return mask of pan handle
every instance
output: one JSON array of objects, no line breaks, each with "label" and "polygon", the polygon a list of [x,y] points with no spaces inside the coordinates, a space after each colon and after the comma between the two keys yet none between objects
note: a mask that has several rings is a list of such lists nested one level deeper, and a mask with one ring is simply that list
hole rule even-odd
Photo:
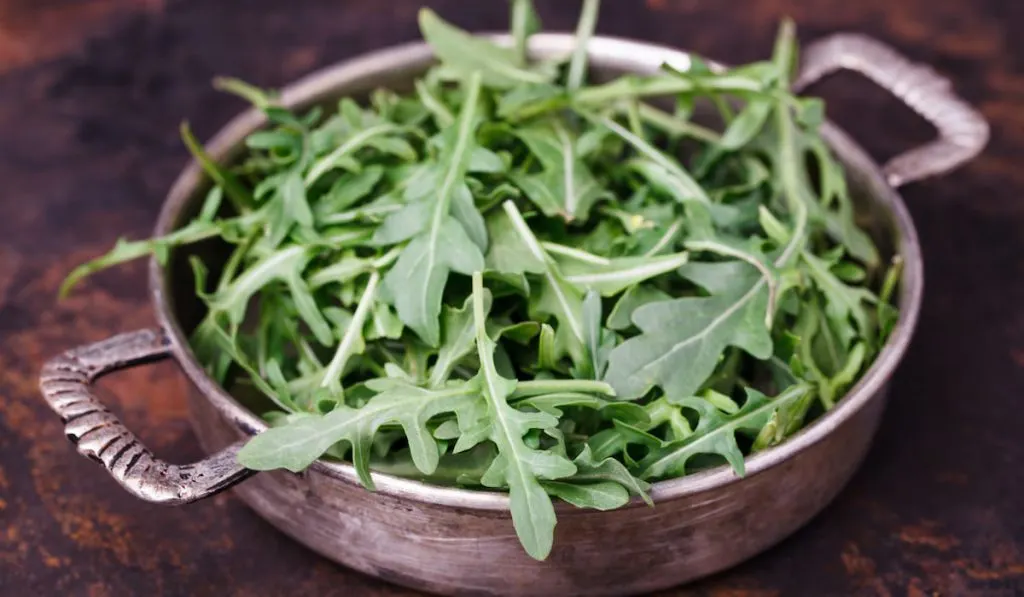
[{"label": "pan handle", "polygon": [[103,341],[71,350],[49,361],[41,372],[40,387],[44,398],[65,423],[65,434],[81,454],[100,463],[121,486],[134,495],[149,502],[171,505],[185,504],[210,496],[243,480],[253,473],[237,463],[236,455],[244,442],[236,443],[213,455],[194,464],[176,465],[157,459],[91,391],[91,386],[96,379],[107,373],[170,356],[170,343],[163,331],[145,329],[108,338]]},{"label": "pan handle", "polygon": [[890,92],[937,128],[939,139],[896,156],[882,168],[887,182],[894,187],[951,171],[978,155],[987,143],[989,136],[989,126],[980,113],[955,94],[950,81],[926,65],[913,63],[885,44],[863,35],[842,33],[833,35],[810,44],[804,53],[802,67],[793,87],[798,91],[841,69],[859,72]]}]

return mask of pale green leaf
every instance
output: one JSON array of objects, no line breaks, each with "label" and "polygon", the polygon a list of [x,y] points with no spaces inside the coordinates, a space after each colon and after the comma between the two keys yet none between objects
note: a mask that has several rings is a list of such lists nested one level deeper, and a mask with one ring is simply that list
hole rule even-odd
[{"label": "pale green leaf", "polygon": [[641,284],[626,289],[617,301],[608,318],[606,324],[609,329],[616,330],[625,330],[632,326],[632,317],[635,310],[644,304],[669,300],[671,296],[652,286]]},{"label": "pale green leaf", "polygon": [[520,65],[515,49],[499,47],[488,40],[474,36],[449,24],[430,9],[422,8],[419,14],[419,24],[423,36],[446,67],[465,77],[473,73],[483,74],[483,84],[489,87],[508,88],[523,84],[549,83],[555,75],[553,68],[528,68]]},{"label": "pale green leaf", "polygon": [[430,390],[413,386],[396,380],[390,380],[386,389],[377,394],[364,406],[357,409],[340,404],[327,415],[305,417],[285,426],[270,429],[253,438],[238,454],[239,462],[248,468],[258,470],[286,469],[295,472],[302,471],[334,445],[344,441],[351,445],[353,462],[363,484],[372,489],[374,485],[369,473],[370,448],[375,434],[383,425],[400,425],[404,431],[416,466],[422,473],[429,474],[436,469],[439,459],[438,447],[425,423],[440,413],[455,412],[479,400],[479,388],[470,383],[440,390]]},{"label": "pale green leaf", "polygon": [[[439,387],[448,379],[453,369],[461,359],[471,353],[474,349],[476,338],[474,315],[472,307],[472,297],[466,299],[462,308],[458,309],[446,306],[442,315],[441,345],[431,371],[429,383],[431,387]],[[489,314],[491,303],[491,293],[484,288],[482,299],[484,312]]]},{"label": "pale green leaf", "polygon": [[569,221],[576,219],[587,219],[592,206],[606,194],[582,159],[577,148],[578,141],[564,124],[556,120],[552,120],[517,129],[516,133],[544,168],[543,173],[517,176],[515,181],[531,200],[548,216],[559,215]]},{"label": "pale green leaf", "polygon": [[440,179],[426,229],[415,235],[384,279],[402,322],[417,333],[428,345],[435,346],[439,343],[439,317],[442,295],[451,270],[468,275],[484,268],[483,255],[467,234],[463,226],[449,214],[453,199],[465,182],[465,176],[481,115],[479,101],[481,77],[477,74],[471,77],[466,89],[467,99],[456,123],[444,133],[446,146],[441,158],[443,174]]},{"label": "pale green leaf", "polygon": [[638,399],[657,385],[668,396],[689,396],[698,390],[710,376],[722,353],[729,346],[741,347],[757,359],[766,359],[771,356],[772,344],[764,319],[768,298],[767,284],[754,268],[742,262],[726,262],[713,264],[690,264],[684,274],[710,281],[714,289],[703,283],[713,294],[708,297],[689,297],[643,305],[633,312],[633,323],[642,331],[640,335],[627,340],[612,351],[605,379],[614,387],[621,399]]},{"label": "pale green leaf", "polygon": [[554,316],[558,323],[555,333],[555,359],[559,358],[564,354],[569,354],[578,365],[584,361],[584,344],[582,312],[582,293],[564,279],[554,261],[548,257],[513,202],[506,202],[502,205],[521,243],[530,253],[533,263],[542,265],[542,272],[537,299],[531,305],[531,311],[538,314]]},{"label": "pale green leaf", "polygon": [[477,379],[487,404],[490,417],[490,438],[498,448],[498,456],[483,479],[484,485],[495,486],[502,480],[509,488],[512,517],[517,534],[527,552],[536,559],[545,559],[552,546],[555,522],[555,513],[551,502],[540,483],[540,478],[549,480],[570,476],[576,472],[576,467],[568,460],[553,453],[527,447],[522,437],[531,429],[545,429],[557,426],[557,418],[543,413],[525,413],[512,408],[507,402],[507,398],[515,388],[515,381],[501,377],[494,367],[494,342],[486,333],[482,277],[479,273],[473,276],[473,303],[480,371]]}]

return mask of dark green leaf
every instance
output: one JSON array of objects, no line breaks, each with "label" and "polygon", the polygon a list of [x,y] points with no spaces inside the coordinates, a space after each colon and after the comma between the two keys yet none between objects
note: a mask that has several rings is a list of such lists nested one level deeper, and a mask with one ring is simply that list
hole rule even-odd
[{"label": "dark green leaf", "polygon": [[672,400],[673,403],[696,412],[700,420],[693,434],[681,441],[675,442],[653,451],[639,463],[640,477],[644,479],[654,479],[685,474],[687,461],[699,454],[715,454],[723,457],[740,477],[745,474],[743,456],[735,437],[735,432],[749,432],[757,434],[768,424],[776,410],[787,407],[804,397],[809,390],[806,386],[795,386],[771,400],[752,388],[748,388],[746,401],[740,411],[733,415],[726,415],[707,402],[699,398],[681,398]]}]

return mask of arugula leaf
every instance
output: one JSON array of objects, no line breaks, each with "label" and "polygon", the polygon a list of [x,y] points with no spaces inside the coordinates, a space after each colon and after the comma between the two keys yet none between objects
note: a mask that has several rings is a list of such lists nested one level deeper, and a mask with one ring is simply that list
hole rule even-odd
[{"label": "arugula leaf", "polygon": [[[667,398],[661,397],[642,406],[646,420],[641,419],[629,420],[623,417],[616,418],[613,422],[613,427],[604,429],[593,435],[587,441],[586,448],[593,451],[594,459],[607,459],[619,454],[630,467],[635,466],[626,450],[629,445],[634,444],[650,450],[661,448],[668,442],[684,439],[693,434],[689,420],[684,416],[680,408],[670,403]],[[665,429],[664,439],[651,433],[660,427]]]},{"label": "arugula leaf", "polygon": [[738,247],[719,239],[711,240],[700,239],[684,241],[684,246],[693,251],[704,251],[742,260],[758,270],[768,290],[768,304],[766,308],[765,325],[770,329],[775,311],[777,299],[778,275],[772,263],[756,251]]},{"label": "arugula leaf", "polygon": [[334,356],[323,371],[323,379],[321,386],[327,388],[334,396],[342,393],[341,379],[347,362],[353,355],[362,353],[365,347],[363,336],[363,330],[376,297],[376,290],[380,278],[378,272],[372,273],[354,314],[342,336]]},{"label": "arugula leaf", "polygon": [[436,415],[466,408],[479,399],[479,388],[473,382],[438,390],[423,389],[397,380],[382,380],[379,386],[383,389],[359,409],[340,404],[327,414],[305,416],[281,427],[271,428],[253,438],[238,454],[239,462],[253,470],[285,469],[295,472],[301,472],[334,445],[344,441],[351,446],[353,463],[363,484],[371,490],[375,487],[369,471],[370,449],[375,435],[381,427],[392,424],[401,426],[407,438],[415,466],[425,474],[432,474],[439,462],[438,447],[425,423]]},{"label": "arugula leaf", "polygon": [[709,403],[699,398],[688,397],[670,400],[674,404],[695,411],[700,419],[693,434],[685,439],[654,450],[639,463],[639,476],[645,480],[685,474],[687,462],[694,456],[700,454],[715,454],[724,458],[740,477],[745,471],[743,456],[735,437],[736,432],[760,433],[771,418],[774,411],[788,406],[802,398],[810,389],[805,386],[793,386],[772,401],[753,388],[746,388],[746,401],[740,411],[733,415],[726,415]]},{"label": "arugula leaf", "polygon": [[512,393],[513,398],[533,397],[548,394],[566,395],[593,394],[601,396],[614,396],[614,390],[606,383],[596,380],[572,379],[536,379],[532,380],[523,380],[517,383],[517,387]]},{"label": "arugula leaf", "polygon": [[536,301],[531,304],[531,310],[539,314],[552,315],[558,322],[558,326],[555,330],[555,347],[554,359],[568,353],[576,364],[581,364],[584,359],[584,326],[582,316],[583,303],[581,293],[561,275],[557,265],[548,257],[513,202],[507,201],[502,205],[522,245],[528,249],[532,268],[543,272]]},{"label": "arugula leaf", "polygon": [[452,204],[452,215],[462,226],[470,238],[482,253],[488,249],[488,237],[485,220],[476,207],[471,191],[465,184],[456,189]]},{"label": "arugula leaf", "polygon": [[564,407],[582,407],[600,411],[605,418],[613,419],[632,424],[647,424],[649,420],[644,408],[632,403],[618,402],[580,391],[555,391],[534,396],[516,402],[517,408],[528,406],[561,419]]},{"label": "arugula leaf", "polygon": [[649,484],[633,476],[621,462],[610,457],[599,461],[594,458],[589,446],[585,445],[573,462],[577,467],[577,472],[570,480],[584,482],[591,481],[606,481],[615,483],[625,488],[632,494],[641,497],[646,504],[650,506],[655,505],[647,493],[650,488]]},{"label": "arugula leaf", "polygon": [[736,150],[748,144],[763,128],[771,112],[773,105],[767,98],[759,97],[754,97],[733,121],[729,125],[722,137],[717,143],[720,148],[728,150]]},{"label": "arugula leaf", "polygon": [[629,492],[621,485],[614,482],[604,481],[589,483],[577,483],[546,481],[542,485],[549,494],[557,497],[577,507],[601,510],[611,510],[625,505],[629,500]]},{"label": "arugula leaf", "polygon": [[239,79],[231,77],[216,77],[213,81],[213,87],[218,90],[231,93],[249,102],[258,109],[265,110],[275,105],[276,101],[276,93],[272,93],[258,88]]},{"label": "arugula leaf", "polygon": [[309,188],[328,172],[335,168],[345,165],[350,156],[360,149],[369,145],[387,135],[398,133],[402,131],[401,127],[390,123],[382,123],[357,132],[331,152],[315,161],[311,166],[304,178],[304,184]]},{"label": "arugula leaf", "polygon": [[574,139],[565,124],[554,119],[519,129],[516,134],[526,145],[544,169],[541,173],[515,175],[514,181],[539,209],[549,216],[559,215],[570,222],[578,218],[584,220],[588,218],[591,207],[606,194],[583,160],[578,148],[578,140]]},{"label": "arugula leaf", "polygon": [[892,333],[898,319],[898,310],[890,303],[897,289],[903,268],[903,259],[897,255],[894,259],[885,276],[876,305],[876,316],[879,323],[879,345]]},{"label": "arugula leaf", "polygon": [[79,282],[93,273],[158,252],[164,252],[171,246],[196,242],[219,235],[223,229],[222,225],[210,222],[202,222],[196,221],[161,239],[155,239],[140,241],[130,241],[119,239],[111,251],[104,255],[76,267],[64,280],[59,291],[59,298],[65,298]]},{"label": "arugula leaf", "polygon": [[[442,344],[432,368],[429,383],[430,387],[438,387],[447,381],[451,372],[461,359],[472,352],[475,346],[476,334],[474,315],[472,308],[472,297],[469,297],[461,309],[446,307],[442,318]],[[491,294],[483,288],[481,300],[485,314],[490,311],[491,303]]]},{"label": "arugula leaf", "polygon": [[253,295],[262,288],[273,281],[282,281],[287,285],[301,317],[310,328],[320,343],[327,346],[332,343],[333,333],[317,306],[302,275],[311,257],[309,250],[299,245],[295,245],[271,254],[253,265],[232,282],[215,293],[208,302],[212,311],[226,313],[233,325],[240,325],[244,319],[246,310]]},{"label": "arugula leaf", "polygon": [[441,299],[450,270],[468,275],[483,268],[483,255],[467,234],[462,225],[448,214],[453,198],[464,181],[479,119],[480,74],[474,74],[470,78],[466,92],[467,97],[457,122],[445,134],[446,150],[442,157],[444,175],[437,190],[437,197],[431,210],[428,227],[408,244],[384,280],[394,298],[394,304],[403,323],[412,329],[430,346],[438,345],[440,332],[438,317],[441,306]]},{"label": "arugula leaf", "polygon": [[689,264],[684,274],[694,277],[714,293],[708,297],[681,298],[643,305],[633,312],[632,321],[643,333],[626,341],[611,352],[606,378],[622,399],[635,399],[644,395],[654,386],[659,386],[668,396],[689,396],[700,388],[711,374],[722,352],[729,346],[739,346],[756,358],[764,360],[771,356],[772,344],[764,319],[768,301],[767,282],[756,270],[743,262],[726,262],[713,264]]},{"label": "arugula leaf", "polygon": [[356,173],[347,173],[339,177],[332,185],[328,191],[321,196],[316,206],[316,214],[319,220],[346,209],[358,203],[372,193],[373,189],[379,185],[384,178],[385,168],[378,164],[373,164]]},{"label": "arugula leaf", "polygon": [[[851,255],[872,268],[879,263],[878,250],[868,235],[857,226],[852,202],[841,166],[833,157],[822,139],[813,138],[807,142],[811,153],[817,160],[821,183],[820,195],[823,203],[823,209],[815,214],[824,220],[825,229],[828,235],[840,242]],[[835,210],[825,207],[831,200],[836,204]]]},{"label": "arugula leaf", "polygon": [[301,176],[297,171],[293,170],[286,175],[282,181],[278,190],[282,204],[282,215],[291,221],[303,227],[308,228],[312,227],[314,222],[313,213],[309,205],[307,196]]},{"label": "arugula leaf", "polygon": [[566,262],[562,268],[566,281],[582,289],[591,289],[605,296],[615,296],[627,289],[650,279],[680,269],[689,259],[689,253],[683,252],[668,255],[648,257],[627,257],[608,260],[607,264],[598,266],[590,263],[576,262]]},{"label": "arugula leaf", "polygon": [[642,138],[629,131],[608,117],[597,117],[585,111],[579,111],[582,115],[610,130],[632,146],[645,160],[638,162],[663,173],[664,179],[668,181],[671,186],[677,190],[679,196],[705,203],[710,203],[710,199],[704,190],[680,164]]},{"label": "arugula leaf", "polygon": [[508,88],[523,84],[534,84],[551,82],[555,74],[553,67],[529,68],[518,66],[519,56],[515,49],[503,48],[496,45],[487,40],[473,36],[453,26],[442,19],[430,9],[422,8],[419,14],[419,24],[424,39],[429,43],[440,60],[449,68],[457,72],[463,77],[471,77],[481,75],[483,84],[489,87]]},{"label": "arugula leaf", "polygon": [[490,466],[496,454],[496,450],[493,445],[488,443],[475,446],[472,450],[459,453],[442,454],[437,468],[429,475],[423,473],[416,467],[408,450],[401,450],[371,459],[371,468],[375,471],[397,476],[416,479],[433,484],[471,487],[480,485],[480,479]]},{"label": "arugula leaf", "polygon": [[194,136],[188,123],[184,121],[179,128],[182,139],[189,151],[204,171],[224,192],[231,201],[237,213],[244,213],[251,209],[254,203],[251,195],[232,173],[218,165]]},{"label": "arugula leaf", "polygon": [[566,86],[569,91],[573,91],[579,88],[583,83],[586,73],[588,41],[594,32],[600,7],[600,0],[584,0],[583,6],[576,31],[575,47],[569,69]]},{"label": "arugula leaf", "polygon": [[851,320],[856,324],[859,331],[868,336],[872,331],[869,321],[868,311],[864,307],[864,302],[873,303],[878,300],[874,293],[862,288],[855,288],[848,286],[835,277],[821,259],[810,254],[804,253],[801,258],[808,266],[807,271],[817,286],[826,296],[828,300],[825,309],[829,317],[837,321]]},{"label": "arugula leaf", "polygon": [[[536,259],[528,246],[522,241],[513,221],[505,210],[497,210],[486,217],[486,224],[490,241],[490,247],[485,259],[486,268],[491,271],[514,275],[521,275],[527,273],[539,274],[544,272],[544,265]],[[528,285],[524,278],[523,283]]]},{"label": "arugula leaf", "polygon": [[636,309],[645,304],[669,300],[671,296],[654,287],[643,284],[638,284],[628,288],[622,293],[608,317],[606,324],[609,329],[620,331],[632,327],[632,315]]},{"label": "arugula leaf", "polygon": [[480,367],[477,382],[487,403],[490,422],[490,438],[498,448],[498,455],[481,481],[486,485],[508,484],[513,522],[520,540],[527,552],[536,559],[545,559],[552,547],[555,515],[551,502],[538,479],[554,479],[570,476],[576,472],[576,467],[568,460],[553,453],[530,448],[523,442],[523,436],[531,429],[545,429],[557,426],[557,418],[543,413],[523,413],[509,406],[506,400],[515,388],[516,381],[500,377],[494,366],[494,341],[487,335],[482,277],[479,272],[473,276],[473,303],[477,345]]},{"label": "arugula leaf", "polygon": [[539,18],[536,13],[532,0],[511,0],[511,32],[514,42],[515,55],[518,67],[527,64],[527,47],[529,37],[540,30],[541,26]]},{"label": "arugula leaf", "polygon": [[391,339],[397,339],[401,338],[404,327],[397,315],[388,304],[381,302],[374,302],[372,309],[372,313],[366,326],[365,334],[366,340]]},{"label": "arugula leaf", "polygon": [[605,333],[602,327],[602,308],[600,294],[589,290],[584,299],[582,316],[585,324],[584,331],[584,340],[590,360],[589,369],[584,371],[584,376],[591,376],[597,379],[603,374],[607,360],[608,353],[615,342],[614,336]]}]

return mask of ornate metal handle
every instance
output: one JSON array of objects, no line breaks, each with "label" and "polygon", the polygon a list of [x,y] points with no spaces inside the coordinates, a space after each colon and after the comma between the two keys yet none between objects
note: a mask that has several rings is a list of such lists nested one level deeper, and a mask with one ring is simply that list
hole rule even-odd
[{"label": "ornate metal handle", "polygon": [[810,44],[804,54],[802,68],[794,87],[800,90],[842,68],[859,72],[889,91],[937,128],[939,135],[937,140],[893,158],[883,169],[887,181],[894,187],[950,171],[977,156],[988,142],[989,126],[980,113],[956,96],[949,81],[926,65],[912,63],[891,48],[871,38],[855,34],[837,34]]},{"label": "ornate metal handle", "polygon": [[112,337],[106,340],[69,351],[47,363],[41,374],[40,387],[45,399],[65,423],[65,434],[81,454],[102,464],[114,479],[135,496],[151,502],[172,505],[185,504],[204,498],[231,486],[253,474],[236,462],[236,455],[242,444],[235,444],[197,463],[186,465],[174,465],[155,458],[136,436],[123,425],[117,416],[100,403],[89,388],[97,378],[109,372],[170,356],[170,342],[161,331],[145,329]]}]

